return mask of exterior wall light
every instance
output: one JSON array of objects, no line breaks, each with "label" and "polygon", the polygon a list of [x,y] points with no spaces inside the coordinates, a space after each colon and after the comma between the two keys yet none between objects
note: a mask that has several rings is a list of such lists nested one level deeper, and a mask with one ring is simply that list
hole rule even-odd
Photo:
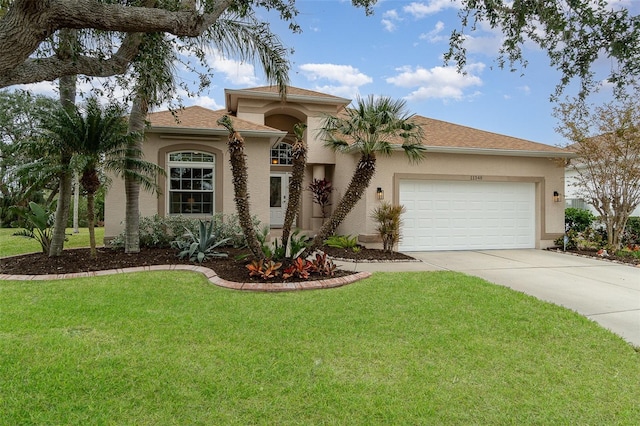
[{"label": "exterior wall light", "polygon": [[384,192],[382,188],[377,186],[376,195],[377,200],[384,200]]},{"label": "exterior wall light", "polygon": [[561,199],[560,195],[558,191],[554,191],[553,194],[553,201],[556,202],[560,202]]}]

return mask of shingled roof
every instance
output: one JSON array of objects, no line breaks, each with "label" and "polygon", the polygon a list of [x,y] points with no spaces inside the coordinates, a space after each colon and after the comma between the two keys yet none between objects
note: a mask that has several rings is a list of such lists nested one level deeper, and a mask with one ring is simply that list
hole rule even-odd
[{"label": "shingled roof", "polygon": [[414,116],[414,121],[420,125],[424,131],[424,135],[423,143],[426,147],[453,148],[510,151],[547,152],[551,154],[570,155],[570,151],[557,147],[527,140],[486,131],[447,122],[419,116]]},{"label": "shingled roof", "polygon": [[[300,88],[292,86],[287,86],[287,96],[301,96],[323,98],[332,98],[338,101],[343,100],[343,98],[328,94],[310,90]],[[263,92],[268,93],[279,94],[279,88],[276,86],[260,86],[262,87],[257,87],[245,89],[241,89],[243,90],[255,92]]]},{"label": "shingled roof", "polygon": [[[149,122],[152,129],[171,128],[200,129],[221,130],[226,132],[225,128],[217,124],[217,120],[229,112],[222,110],[212,110],[199,106],[191,106],[175,111],[162,111],[151,113],[146,117]],[[238,117],[231,117],[236,130],[241,131],[276,132],[281,133],[282,131],[273,128],[237,118]]]}]

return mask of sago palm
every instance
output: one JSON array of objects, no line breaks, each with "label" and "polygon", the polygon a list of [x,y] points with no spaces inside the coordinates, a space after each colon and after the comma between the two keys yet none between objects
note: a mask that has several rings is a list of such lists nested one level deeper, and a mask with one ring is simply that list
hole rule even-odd
[{"label": "sago palm", "polygon": [[298,123],[294,125],[294,131],[296,140],[292,148],[292,175],[289,184],[289,199],[286,210],[284,222],[282,230],[282,241],[284,246],[287,247],[289,237],[293,223],[299,210],[302,187],[302,183],[306,166],[307,152],[307,148],[303,139],[307,125],[303,123]]},{"label": "sago palm", "polygon": [[376,156],[380,154],[389,156],[398,149],[402,149],[411,162],[417,162],[423,159],[425,151],[422,141],[423,130],[412,119],[413,115],[407,112],[405,101],[392,99],[388,97],[375,97],[371,95],[366,98],[357,97],[356,108],[349,108],[340,116],[327,116],[320,131],[324,137],[326,146],[338,152],[349,154],[359,154],[360,158],[348,187],[329,219],[323,225],[304,254],[309,254],[323,245],[324,240],[333,234],[344,219],[362,197],[369,185],[376,170]]}]

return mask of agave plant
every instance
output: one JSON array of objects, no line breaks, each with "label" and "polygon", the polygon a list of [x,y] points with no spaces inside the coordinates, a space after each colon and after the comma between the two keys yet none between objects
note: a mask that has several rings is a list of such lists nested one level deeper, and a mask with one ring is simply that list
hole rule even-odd
[{"label": "agave plant", "polygon": [[220,258],[224,257],[228,257],[228,253],[222,252],[215,250],[223,246],[229,241],[230,238],[218,239],[214,231],[214,221],[211,221],[208,226],[204,221],[199,220],[199,234],[195,235],[192,231],[185,227],[186,233],[186,240],[174,240],[174,246],[180,250],[178,255],[181,259],[188,256],[190,261],[200,263],[209,258],[216,257]]}]

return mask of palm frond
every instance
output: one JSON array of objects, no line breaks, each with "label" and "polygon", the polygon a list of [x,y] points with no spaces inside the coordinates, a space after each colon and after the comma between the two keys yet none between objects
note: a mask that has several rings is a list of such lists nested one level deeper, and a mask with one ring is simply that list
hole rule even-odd
[{"label": "palm frond", "polygon": [[290,64],[287,50],[277,35],[271,32],[268,23],[260,22],[251,11],[243,16],[232,12],[222,16],[209,30],[204,36],[206,40],[210,41],[219,49],[223,56],[235,56],[244,61],[259,61],[266,78],[269,82],[277,85],[281,94],[285,94],[289,79]]}]

